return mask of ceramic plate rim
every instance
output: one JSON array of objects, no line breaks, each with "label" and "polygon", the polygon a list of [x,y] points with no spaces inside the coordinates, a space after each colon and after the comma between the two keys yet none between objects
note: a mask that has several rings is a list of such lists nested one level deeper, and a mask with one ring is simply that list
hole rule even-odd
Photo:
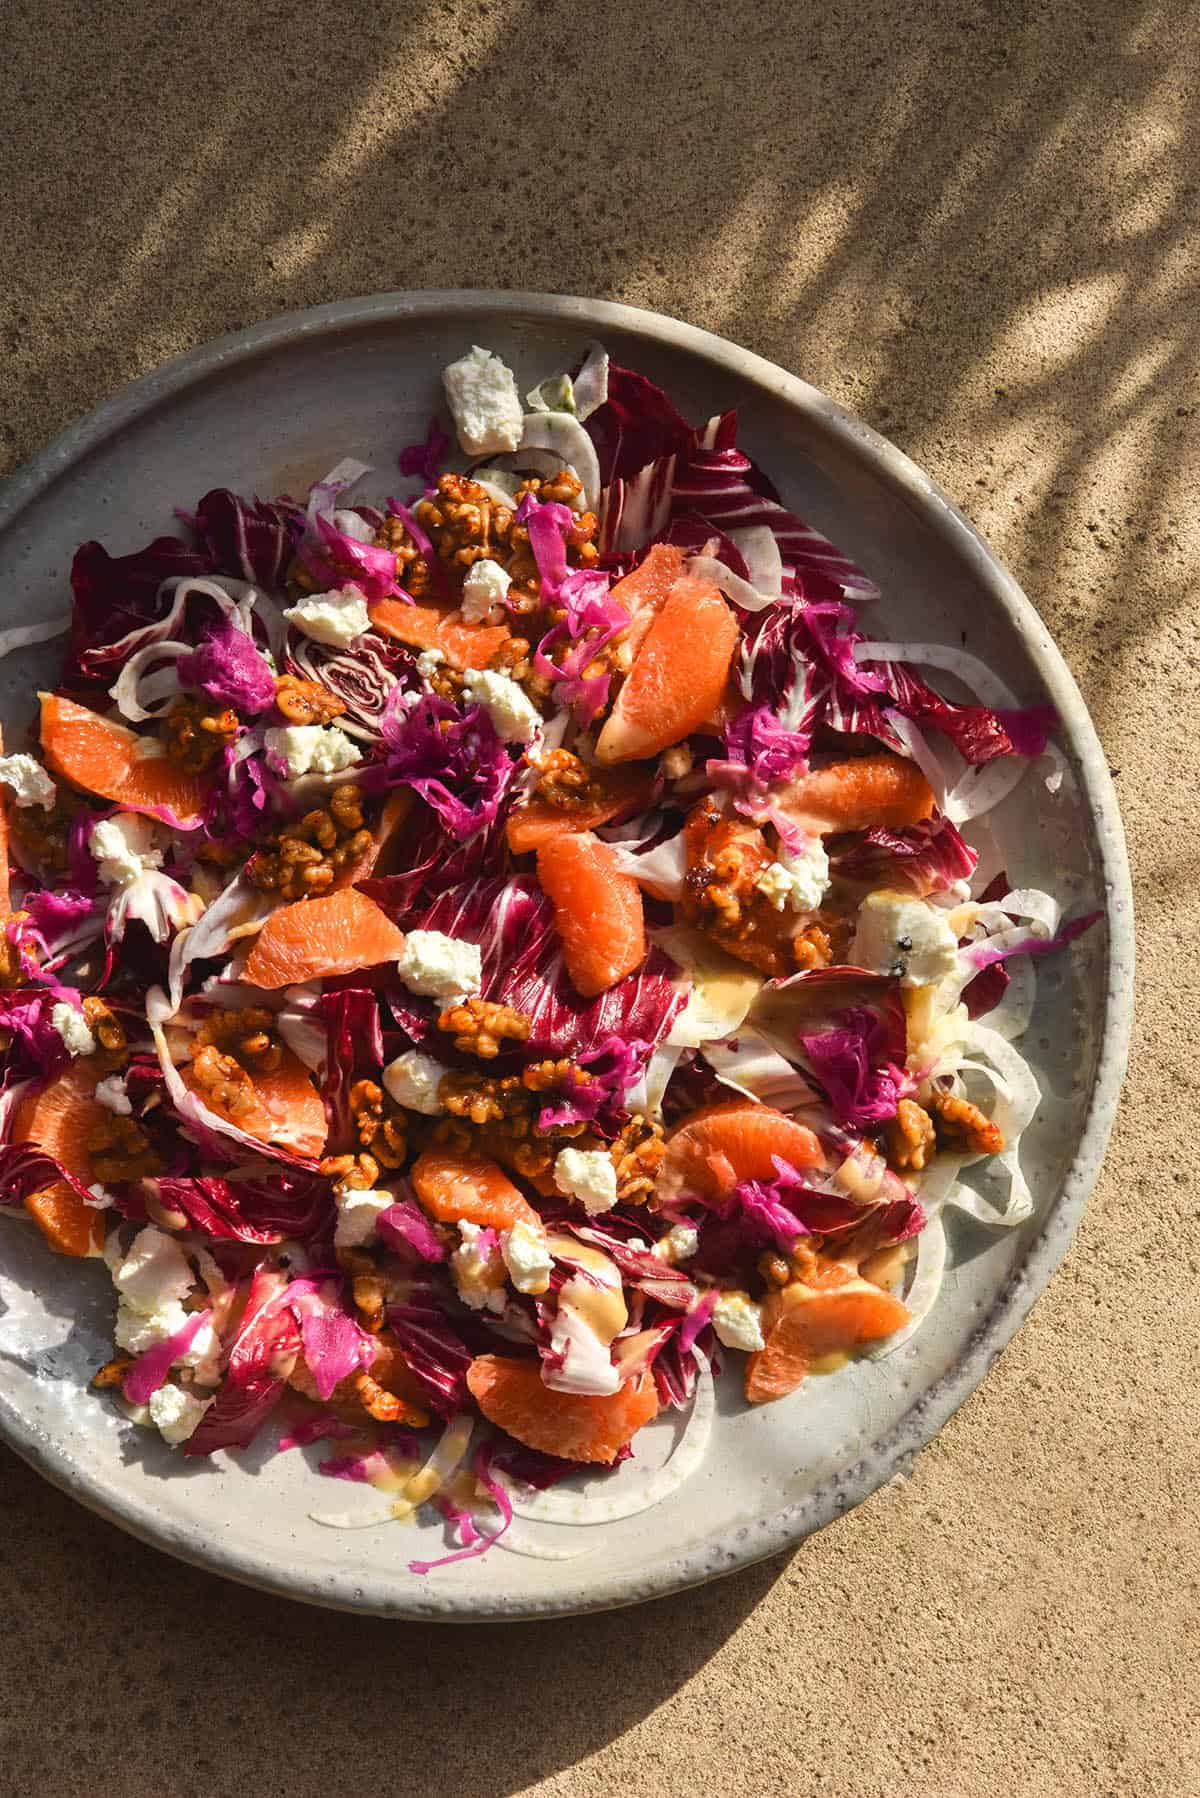
[{"label": "ceramic plate rim", "polygon": [[608,327],[699,356],[805,415],[916,508],[999,608],[1034,660],[1078,763],[1084,795],[1095,818],[1108,928],[1104,1019],[1096,1070],[1074,1158],[1047,1220],[956,1363],[858,1464],[835,1475],[801,1499],[749,1524],[718,1549],[708,1542],[661,1562],[644,1578],[621,1574],[590,1578],[587,1593],[496,1605],[483,1593],[455,1592],[451,1610],[340,1599],[314,1578],[208,1537],[167,1529],[129,1495],[97,1493],[58,1443],[46,1440],[5,1402],[0,1402],[0,1438],[50,1482],[131,1535],[179,1559],[258,1589],[330,1608],[433,1621],[515,1620],[605,1610],[684,1589],[792,1547],[901,1473],[973,1391],[1024,1320],[1063,1257],[1097,1177],[1109,1135],[1128,1055],[1134,942],[1131,884],[1121,822],[1106,758],[1073,676],[1029,599],[955,503],[905,454],[819,390],[756,354],[698,327],[624,303],[510,290],[426,290],[375,294],[293,311],[201,345],[132,382],[75,423],[0,486],[0,532],[70,468],[144,414],[226,368],[310,337],[414,319],[492,318],[574,326],[600,336]]}]

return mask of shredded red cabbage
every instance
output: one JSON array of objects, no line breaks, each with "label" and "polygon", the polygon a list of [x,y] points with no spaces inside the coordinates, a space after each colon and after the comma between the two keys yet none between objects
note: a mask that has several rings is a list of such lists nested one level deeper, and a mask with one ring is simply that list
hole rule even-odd
[{"label": "shredded red cabbage", "polygon": [[228,706],[248,717],[256,717],[274,704],[275,679],[267,662],[254,645],[253,638],[227,618],[210,627],[197,648],[177,660],[176,671],[182,686],[194,688],[219,705]]}]

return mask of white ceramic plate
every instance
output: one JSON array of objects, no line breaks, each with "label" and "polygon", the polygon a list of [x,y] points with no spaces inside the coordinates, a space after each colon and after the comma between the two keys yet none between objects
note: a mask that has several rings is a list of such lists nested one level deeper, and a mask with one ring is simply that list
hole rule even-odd
[{"label": "white ceramic plate", "polygon": [[[625,1604],[692,1584],[792,1545],[902,1470],[983,1377],[1064,1254],[1101,1161],[1125,1060],[1132,970],[1132,912],[1122,833],[1105,761],[1073,680],[1032,607],[960,513],[903,454],[798,378],[716,337],[628,306],[518,293],[429,292],[378,296],[293,314],[207,346],[139,381],[83,420],[0,490],[0,627],[62,612],[73,547],[93,535],[120,554],[173,527],[172,510],[220,484],[248,494],[298,490],[348,453],[375,465],[368,498],[393,488],[397,447],[421,435],[440,398],[440,368],[478,341],[515,365],[523,388],[568,363],[591,337],[668,389],[686,415],[698,419],[737,405],[743,445],[770,471],[786,502],[864,565],[883,589],[883,635],[966,644],[1028,703],[1048,698],[1059,711],[1068,774],[1057,796],[1028,779],[995,818],[1014,885],[1048,885],[1069,905],[1103,905],[1108,919],[1065,956],[1040,965],[1037,1007],[1024,1045],[1043,1080],[1044,1103],[1023,1150],[1038,1208],[1024,1228],[994,1233],[951,1221],[952,1269],[932,1318],[892,1359],[856,1364],[765,1409],[745,1409],[732,1379],[719,1396],[719,1419],[704,1466],[675,1496],[650,1513],[590,1528],[526,1527],[525,1535],[555,1559],[500,1552],[420,1578],[406,1571],[409,1558],[443,1552],[440,1520],[341,1533],[310,1522],[309,1511],[369,1504],[371,1494],[317,1477],[314,1450],[184,1461],[86,1391],[88,1375],[109,1352],[113,1296],[103,1269],[54,1258],[19,1218],[0,1219],[0,1432],[42,1474],[136,1536],[218,1573],[312,1602],[388,1615],[470,1619],[549,1615]],[[34,687],[56,664],[55,647],[0,663],[4,735],[14,745],[31,717]],[[671,1423],[653,1425],[651,1448],[614,1476],[618,1486],[669,1449]]]}]

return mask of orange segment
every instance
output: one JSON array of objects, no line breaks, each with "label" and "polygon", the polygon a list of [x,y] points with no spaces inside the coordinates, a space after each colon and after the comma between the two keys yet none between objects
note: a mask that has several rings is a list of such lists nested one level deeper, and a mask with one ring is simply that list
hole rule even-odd
[{"label": "orange segment", "polygon": [[656,1186],[656,1198],[663,1202],[686,1192],[713,1199],[725,1198],[740,1181],[774,1179],[773,1156],[801,1169],[818,1165],[822,1159],[820,1144],[810,1129],[768,1106],[738,1098],[702,1108],[683,1121],[669,1137]]},{"label": "orange segment", "polygon": [[588,833],[554,836],[538,848],[537,871],[540,884],[551,901],[569,975],[579,994],[590,998],[608,989],[640,966],[647,952],[641,891],[635,879],[619,870],[613,848]]},{"label": "orange segment", "polygon": [[613,585],[610,596],[630,615],[630,625],[619,641],[621,665],[627,670],[663,606],[670,591],[681,576],[686,552],[681,546],[655,543],[637,568]]},{"label": "orange segment", "polygon": [[646,636],[596,745],[597,760],[607,764],[650,758],[701,726],[714,712],[724,696],[731,661],[739,639],[739,627],[733,612],[714,586],[687,575],[676,582]]},{"label": "orange segment", "polygon": [[443,1222],[465,1221],[503,1231],[518,1221],[539,1224],[537,1213],[495,1161],[483,1156],[463,1155],[435,1148],[422,1152],[411,1171],[411,1181],[417,1197],[432,1217]]},{"label": "orange segment", "polygon": [[653,789],[653,778],[645,771],[633,768],[591,769],[590,793],[583,805],[566,809],[535,796],[514,810],[507,821],[506,834],[509,847],[514,854],[530,853],[554,836],[590,830],[611,820],[622,812],[636,813],[649,805]]},{"label": "orange segment", "polygon": [[456,607],[408,605],[394,598],[386,598],[370,604],[371,623],[382,633],[416,650],[436,648],[457,668],[484,668],[511,635],[508,625],[483,625],[466,622]]},{"label": "orange segment", "polygon": [[607,1465],[659,1409],[653,1378],[647,1373],[608,1396],[579,1395],[560,1392],[543,1385],[537,1361],[483,1355],[473,1361],[467,1373],[467,1385],[485,1417],[526,1446],[567,1459]]},{"label": "orange segment", "polygon": [[[12,1141],[34,1143],[54,1157],[69,1173],[89,1186],[93,1181],[87,1144],[93,1130],[108,1115],[94,1096],[99,1074],[95,1067],[78,1060],[39,1093],[21,1101],[14,1115]],[[29,1196],[24,1203],[48,1242],[57,1252],[76,1257],[98,1254],[104,1239],[103,1213],[89,1207],[65,1182],[57,1181],[50,1186]]]},{"label": "orange segment", "polygon": [[[307,1159],[318,1158],[324,1149],[327,1133],[327,1122],[324,1103],[306,1068],[290,1050],[284,1048],[280,1067],[269,1072],[256,1072],[251,1075],[256,1102],[253,1108],[230,1119],[247,1134],[262,1142],[275,1144]],[[180,1070],[184,1084],[193,1091],[212,1109],[216,1109],[211,1093],[198,1086],[188,1065]]]},{"label": "orange segment", "polygon": [[351,887],[315,898],[286,905],[272,913],[258,935],[244,968],[245,980],[267,990],[369,968],[396,958],[404,948],[404,936],[374,901]]},{"label": "orange segment", "polygon": [[794,1390],[824,1356],[847,1353],[893,1334],[909,1320],[909,1312],[902,1303],[871,1284],[842,1270],[843,1278],[814,1287],[797,1283],[769,1296],[763,1307],[764,1348],[751,1355],[745,1373],[745,1395],[750,1403],[770,1402]]},{"label": "orange segment", "polygon": [[140,735],[115,722],[56,694],[41,694],[41,743],[48,768],[74,785],[135,812],[155,814],[168,807],[185,827],[195,826],[203,809],[206,789],[204,781],[169,758],[156,738]]},{"label": "orange segment", "polygon": [[896,828],[913,825],[929,817],[934,809],[934,794],[923,773],[915,764],[889,751],[834,762],[794,779],[780,791],[775,801],[791,822],[816,835],[874,826]]}]

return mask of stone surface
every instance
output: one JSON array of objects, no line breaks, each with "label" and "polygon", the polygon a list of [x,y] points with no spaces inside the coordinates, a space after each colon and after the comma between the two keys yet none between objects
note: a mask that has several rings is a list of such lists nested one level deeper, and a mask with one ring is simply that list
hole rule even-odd
[{"label": "stone surface", "polygon": [[589,16],[556,0],[370,6],[212,0],[203,9],[10,0],[0,86],[9,167],[0,203],[1,467],[13,466],[121,383],[181,349],[284,308],[391,286],[517,286],[618,297],[705,324],[805,375],[899,442],[956,497],[1014,569],[1066,652],[1118,772],[1141,920],[1140,1018],[1127,1094],[1103,1177],[1073,1251],[1012,1349],[903,1485],[893,1485],[788,1559],[632,1613],[534,1626],[431,1630],[314,1613],[219,1583],[130,1542],[2,1456],[0,1790],[60,1795],[313,1794],[390,1785],[442,1794],[741,1791],[844,1798],[1165,1796],[1200,1790],[1196,1631],[1200,1382],[1194,1136],[1186,1101],[1200,982],[1185,949],[1197,924],[1197,425],[1199,413],[1197,17],[1184,5],[872,0],[858,6],[765,0],[754,9],[612,0]]}]

